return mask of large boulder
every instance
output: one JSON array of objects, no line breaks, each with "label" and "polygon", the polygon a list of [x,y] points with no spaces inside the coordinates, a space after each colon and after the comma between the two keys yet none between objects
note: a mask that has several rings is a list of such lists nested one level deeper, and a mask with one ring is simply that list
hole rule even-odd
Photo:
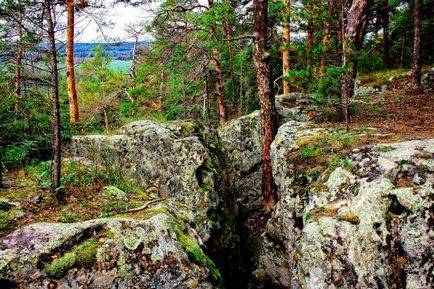
[{"label": "large boulder", "polygon": [[[246,206],[246,209],[257,209],[261,204],[261,181],[262,177],[261,166],[261,135],[260,112],[256,111],[252,113],[233,120],[228,123],[223,127],[219,128],[218,133],[221,147],[226,157],[226,164],[227,168],[234,176],[234,185],[239,194],[237,196],[239,203]],[[295,127],[301,128],[307,124],[309,111],[308,104],[312,96],[297,93],[293,93],[286,95],[280,95],[276,97],[276,106],[278,121],[279,125],[289,122],[293,123]],[[303,106],[295,106],[296,103],[303,103]]]},{"label": "large boulder", "polygon": [[296,172],[290,161],[297,146],[297,138],[301,135],[314,135],[316,130],[308,130],[301,133],[290,122],[281,127],[272,148],[273,173],[279,188],[279,201],[266,226],[261,245],[262,253],[258,260],[258,267],[254,274],[261,284],[268,282],[279,288],[430,288],[434,286],[434,194],[434,140],[412,141],[394,144],[384,144],[365,147],[353,150],[348,156],[345,164],[339,165],[315,184],[309,179],[302,186],[295,181]]},{"label": "large boulder", "polygon": [[176,212],[165,206],[159,206],[146,212],[146,216],[138,220],[127,218],[97,219],[79,223],[66,224],[62,223],[38,223],[29,225],[18,230],[0,240],[0,288],[93,288],[97,289],[110,288],[204,288],[221,288],[221,276],[212,261],[205,255],[200,246],[201,242],[194,230],[185,222],[176,217]]},{"label": "large boulder", "polygon": [[128,177],[139,183],[144,190],[157,192],[160,197],[169,198],[183,204],[191,223],[196,224],[200,236],[205,240],[209,239],[212,222],[208,219],[207,214],[218,207],[220,199],[216,192],[214,175],[217,171],[214,159],[207,148],[201,141],[201,136],[196,134],[199,126],[193,122],[160,124],[150,121],[136,121],[121,128],[116,135],[73,136],[71,148],[74,157],[80,159],[84,158],[92,161],[103,169]]}]

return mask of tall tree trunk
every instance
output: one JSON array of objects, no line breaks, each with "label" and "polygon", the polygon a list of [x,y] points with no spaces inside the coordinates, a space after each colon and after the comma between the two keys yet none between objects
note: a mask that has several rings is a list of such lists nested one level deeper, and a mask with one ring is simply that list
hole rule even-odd
[{"label": "tall tree trunk", "polygon": [[131,76],[133,83],[133,87],[135,86],[136,70],[137,63],[136,56],[137,52],[138,42],[139,41],[138,36],[135,36],[135,40],[132,53],[132,63],[131,72]]},{"label": "tall tree trunk", "polygon": [[412,80],[413,89],[417,90],[421,89],[421,70],[422,66],[421,59],[421,22],[422,0],[414,0],[414,12],[413,16],[414,20],[414,36],[413,57]]},{"label": "tall tree trunk", "polygon": [[67,89],[69,98],[70,108],[70,121],[73,125],[79,121],[79,115],[78,100],[76,86],[75,78],[74,55],[74,37],[75,15],[75,11],[74,13],[75,5],[74,0],[67,0],[67,19],[66,42],[66,56],[67,78]]},{"label": "tall tree trunk", "polygon": [[383,29],[383,39],[382,43],[383,53],[383,58],[384,64],[386,67],[390,67],[391,65],[390,51],[389,30],[389,24],[390,20],[389,19],[390,9],[388,4],[388,0],[383,0],[382,4],[382,8],[381,12]]},{"label": "tall tree trunk", "polygon": [[[215,64],[216,80],[217,100],[218,116],[220,124],[223,125],[227,122],[228,119],[227,114],[227,110],[225,96],[224,84],[224,80],[221,62],[221,53],[218,48],[214,48],[212,52],[212,57]],[[214,41],[218,41],[217,36],[216,22],[211,23],[211,35]],[[208,0],[208,6],[210,10],[215,2],[212,0]]]},{"label": "tall tree trunk", "polygon": [[213,59],[215,63],[216,79],[217,100],[218,112],[219,121],[221,125],[224,125],[227,121],[228,119],[227,114],[227,110],[225,98],[224,84],[223,73],[221,63],[221,55],[219,50],[214,48],[213,53]]},{"label": "tall tree trunk", "polygon": [[4,188],[3,175],[3,168],[2,157],[2,153],[0,150],[0,188]]},{"label": "tall tree trunk", "polygon": [[308,16],[307,30],[306,43],[307,41],[306,47],[307,45],[308,54],[307,65],[310,65],[311,63],[311,59],[310,55],[312,51],[313,45],[313,34],[314,30],[313,23],[313,7],[312,3],[308,2],[306,6],[307,11],[308,13],[307,18]]},{"label": "tall tree trunk", "polygon": [[107,108],[104,107],[103,109],[104,123],[105,131],[108,132],[109,130],[109,124],[108,117]]},{"label": "tall tree trunk", "polygon": [[354,81],[357,74],[357,58],[354,58],[354,53],[359,50],[362,44],[367,21],[368,12],[373,0],[353,0],[347,19],[347,23],[345,31],[344,48],[344,61],[343,65],[347,67],[351,67],[351,73],[345,73],[343,81],[343,87],[342,91],[343,95],[343,112],[347,130],[349,130],[349,121],[350,123],[349,108],[350,100],[354,90]]},{"label": "tall tree trunk", "polygon": [[254,33],[255,37],[254,48],[254,60],[257,70],[257,84],[260,96],[262,140],[262,167],[263,171],[262,190],[264,198],[264,209],[266,213],[270,213],[278,199],[277,194],[277,189],[273,179],[270,155],[270,148],[276,134],[277,128],[276,118],[275,97],[273,91],[271,77],[271,73],[269,61],[269,55],[267,51],[267,35],[268,21],[267,16],[268,0],[254,0]]},{"label": "tall tree trunk", "polygon": [[320,67],[320,73],[321,77],[324,76],[327,63],[328,46],[330,41],[330,37],[331,23],[333,18],[334,6],[334,1],[330,1],[329,0],[328,5],[327,17],[324,24],[324,32],[322,42],[322,55]]},{"label": "tall tree trunk", "polygon": [[164,90],[164,74],[162,71],[160,78],[159,96],[159,105],[161,110],[163,110],[164,104],[164,96],[163,98]]},{"label": "tall tree trunk", "polygon": [[427,19],[429,24],[428,27],[425,39],[429,58],[427,62],[432,63],[434,62],[434,40],[432,36],[433,34],[434,36],[434,1],[430,1],[427,6],[428,6],[426,18]]},{"label": "tall tree trunk", "polygon": [[50,56],[51,74],[51,78],[53,109],[53,127],[52,150],[51,176],[52,182],[52,189],[55,194],[57,199],[61,201],[63,197],[62,193],[60,189],[61,185],[60,178],[61,180],[61,139],[59,101],[58,78],[58,65],[56,52],[55,33],[52,11],[51,0],[45,0],[45,6],[48,28],[48,37],[50,45]]},{"label": "tall tree trunk", "polygon": [[237,113],[237,110],[239,102],[238,96],[236,92],[235,85],[235,78],[233,61],[233,57],[232,38],[232,26],[229,20],[226,20],[225,26],[227,41],[227,46],[229,54],[229,60],[230,76],[231,80],[232,98],[232,109],[234,113]]},{"label": "tall tree trunk", "polygon": [[24,8],[21,8],[19,12],[18,36],[17,48],[17,52],[15,62],[16,62],[15,75],[15,94],[16,98],[15,105],[15,111],[18,111],[20,107],[21,95],[22,73],[22,61],[24,53],[24,49],[23,36],[24,32],[23,30],[24,12]]},{"label": "tall tree trunk", "polygon": [[291,92],[291,89],[289,81],[287,78],[289,77],[290,65],[290,0],[283,0],[284,7],[283,32],[283,43],[281,51],[282,55],[283,75],[284,79],[283,80],[283,94],[287,94]]}]

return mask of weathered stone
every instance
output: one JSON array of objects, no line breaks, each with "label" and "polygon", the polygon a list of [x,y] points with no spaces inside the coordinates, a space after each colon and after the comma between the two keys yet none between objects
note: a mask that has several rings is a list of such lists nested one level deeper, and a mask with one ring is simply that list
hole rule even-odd
[{"label": "weathered stone", "polygon": [[188,216],[192,217],[191,222],[198,225],[197,230],[203,240],[208,240],[212,224],[207,217],[207,212],[215,210],[221,200],[215,191],[213,174],[216,173],[209,151],[195,134],[198,125],[194,123],[176,123],[160,124],[150,121],[137,121],[122,127],[119,131],[119,135],[107,136],[75,136],[72,140],[72,152],[75,157],[83,157],[92,161],[103,168],[125,175],[139,183],[145,191],[151,190],[158,193],[160,197],[170,198],[184,204],[187,208]]},{"label": "weathered stone", "polygon": [[[323,183],[320,192],[309,192],[306,200],[301,198],[293,182],[294,172],[291,164],[290,153],[297,149],[297,136],[300,132],[292,133],[291,129],[292,125],[288,123],[281,127],[272,148],[273,173],[279,188],[280,199],[267,225],[263,240],[263,252],[258,263],[258,272],[264,272],[273,283],[282,287],[304,288],[431,288],[434,284],[434,277],[431,269],[434,263],[434,227],[432,226],[434,201],[433,172],[434,158],[428,156],[433,148],[434,140],[415,141],[393,144],[371,146],[352,151],[348,158],[356,166],[349,171],[344,166],[338,166]],[[292,276],[291,282],[280,278],[280,274],[272,272],[286,272],[287,276]],[[419,182],[398,182],[399,178],[414,179],[416,174]],[[407,184],[411,187],[396,188],[395,184]],[[280,256],[286,256],[283,263]],[[298,221],[301,215],[304,222]]]},{"label": "weathered stone", "polygon": [[201,249],[189,226],[176,220],[173,214],[160,212],[145,220],[123,219],[118,218],[93,220],[80,223],[64,224],[37,223],[25,227],[0,240],[0,282],[8,282],[19,288],[46,288],[50,282],[55,282],[59,288],[137,288],[141,287],[152,288],[219,288],[221,280],[218,271]]},{"label": "weathered stone", "polygon": [[125,201],[128,199],[126,193],[118,188],[114,186],[105,186],[107,187],[103,187],[101,191],[103,196],[110,200],[110,199],[115,200],[121,200]]}]

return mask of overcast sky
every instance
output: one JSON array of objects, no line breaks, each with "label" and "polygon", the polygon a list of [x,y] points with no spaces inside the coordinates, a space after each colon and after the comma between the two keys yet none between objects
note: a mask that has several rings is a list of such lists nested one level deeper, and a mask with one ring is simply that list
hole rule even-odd
[{"label": "overcast sky", "polygon": [[[77,32],[76,42],[105,42],[104,35],[111,41],[115,40],[124,41],[131,41],[133,40],[126,31],[126,27],[131,23],[140,23],[152,19],[152,15],[151,8],[155,7],[155,4],[153,4],[154,7],[145,7],[139,8],[123,4],[111,7],[100,13],[101,18],[113,23],[113,25],[108,27],[103,28],[103,33],[101,33],[97,23],[88,16],[84,15],[81,16],[77,15],[76,22],[76,34]],[[149,35],[144,35],[141,40],[149,39]]]}]

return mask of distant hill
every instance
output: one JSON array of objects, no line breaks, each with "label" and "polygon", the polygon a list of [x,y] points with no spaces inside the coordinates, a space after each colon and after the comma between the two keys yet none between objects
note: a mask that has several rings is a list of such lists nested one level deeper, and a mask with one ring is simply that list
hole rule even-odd
[{"label": "distant hill", "polygon": [[[102,46],[105,50],[107,54],[113,54],[113,59],[118,60],[132,60],[132,53],[134,45],[134,42],[120,42],[118,43],[76,43],[74,49],[74,53],[76,58],[84,58],[93,56],[92,51],[95,46]],[[145,47],[149,47],[150,42],[146,41],[141,41],[143,42],[139,42],[139,46]],[[60,49],[61,53],[65,53],[66,48],[64,47]]]}]

